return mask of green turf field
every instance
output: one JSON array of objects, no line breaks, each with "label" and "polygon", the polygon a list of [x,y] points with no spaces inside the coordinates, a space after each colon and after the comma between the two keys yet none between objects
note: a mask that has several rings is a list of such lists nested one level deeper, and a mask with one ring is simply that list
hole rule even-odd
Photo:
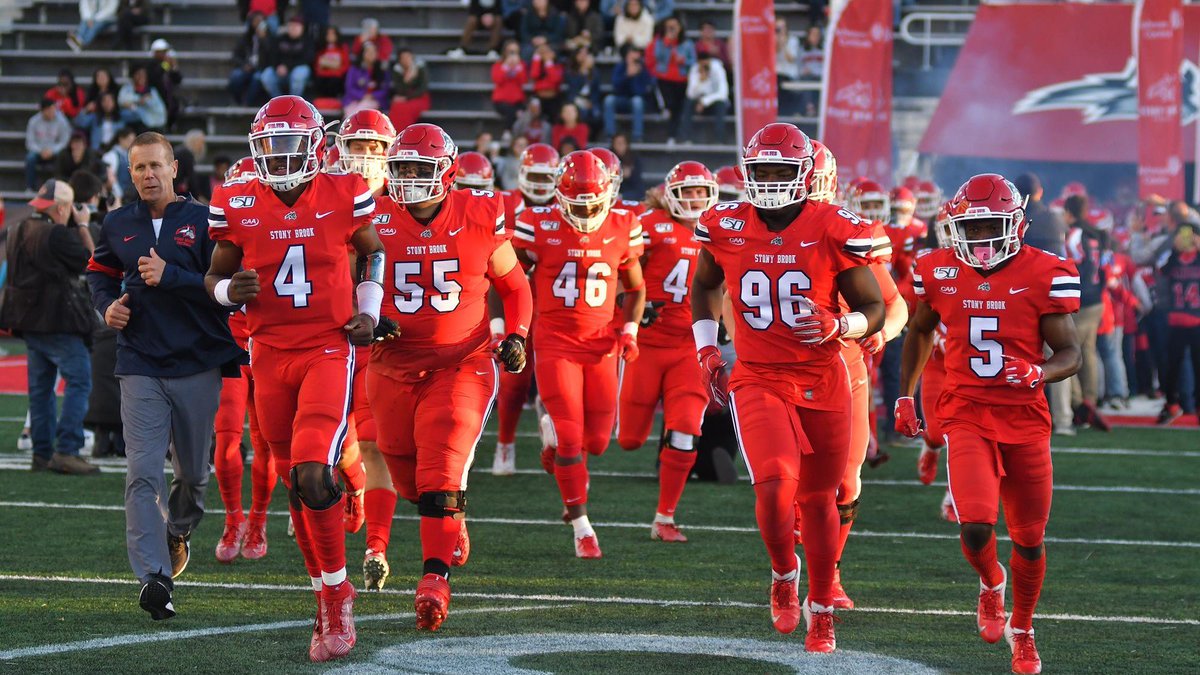
[{"label": "green turf field", "polygon": [[[489,474],[494,437],[485,434],[471,488],[472,558],[454,577],[450,618],[435,635],[416,633],[410,603],[420,567],[414,507],[401,504],[389,554],[393,574],[384,593],[358,596],[358,644],[343,672],[406,672],[502,672],[506,668],[565,673],[904,672],[1007,673],[1008,648],[984,643],[974,635],[973,616],[977,582],[959,550],[954,528],[937,517],[943,489],[915,483],[915,449],[892,448],[892,462],[865,473],[861,515],[843,564],[845,586],[860,608],[839,613],[838,656],[803,655],[803,635],[779,636],[772,630],[767,609],[769,577],[766,556],[755,529],[750,487],[689,484],[677,517],[692,541],[679,546],[650,541],[647,529],[656,501],[652,451],[625,453],[616,448],[592,462],[591,511],[605,556],[602,561],[576,561],[553,481],[538,468],[532,414],[526,413],[518,456],[519,476],[498,478]],[[175,588],[176,619],[155,624],[136,606],[137,586],[129,574],[123,538],[122,472],[82,478],[27,472],[28,461],[13,450],[26,404],[20,397],[0,397],[0,595],[0,668],[17,672],[312,672],[306,653],[314,605],[295,544],[285,536],[286,516],[270,519],[270,554],[262,561],[219,565],[212,554],[222,523],[215,485],[209,492],[211,514],[193,537],[193,560]],[[1200,671],[1200,488],[1200,433],[1152,430],[1080,433],[1055,456],[1057,492],[1048,535],[1048,575],[1036,623],[1038,642],[1047,673],[1179,673]],[[363,532],[348,538],[352,577],[360,587]],[[272,513],[284,514],[284,494],[277,489]]]}]

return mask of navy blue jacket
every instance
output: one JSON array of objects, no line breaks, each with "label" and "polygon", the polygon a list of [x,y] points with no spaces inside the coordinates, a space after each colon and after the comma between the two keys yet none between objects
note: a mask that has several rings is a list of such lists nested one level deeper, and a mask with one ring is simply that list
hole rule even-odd
[{"label": "navy blue jacket", "polygon": [[[106,214],[87,274],[94,308],[101,314],[124,293],[128,293],[131,315],[128,325],[118,333],[116,374],[161,377],[183,377],[242,362],[246,354],[235,344],[228,327],[228,311],[209,297],[203,283],[215,245],[208,235],[208,208],[198,203],[181,200],[166,207],[160,233],[156,240],[148,207],[139,200]],[[159,286],[147,287],[138,272],[138,258],[149,255],[150,247],[167,263]]]}]

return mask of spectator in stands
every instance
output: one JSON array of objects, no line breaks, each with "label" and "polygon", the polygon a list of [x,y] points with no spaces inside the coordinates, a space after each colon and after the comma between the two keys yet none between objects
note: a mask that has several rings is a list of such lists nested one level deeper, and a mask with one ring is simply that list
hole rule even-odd
[{"label": "spectator in stands", "polygon": [[574,138],[570,136],[565,136],[555,148],[561,157],[565,156],[582,148],[576,143]]},{"label": "spectator in stands", "polygon": [[[823,76],[824,60],[824,49],[822,32],[819,26],[814,25],[809,27],[800,46],[797,69],[798,80],[802,82],[820,82]],[[813,117],[817,115],[817,108],[819,104],[819,93],[813,89],[800,92],[800,98],[804,116]]]},{"label": "spectator in stands", "polygon": [[278,33],[281,23],[280,13],[288,3],[275,0],[238,0],[239,14],[243,21],[250,27],[254,22],[254,15],[259,14],[266,22],[272,35]]},{"label": "spectator in stands", "polygon": [[637,201],[641,200],[645,191],[643,183],[641,160],[631,148],[628,137],[623,133],[618,133],[612,136],[611,148],[620,160],[622,173],[621,198]]},{"label": "spectator in stands", "polygon": [[564,77],[564,70],[562,64],[558,62],[554,49],[547,43],[543,43],[537,47],[530,64],[530,77],[534,97],[541,101],[543,113],[548,119],[555,119],[562,104],[562,89]]},{"label": "spectator in stands", "polygon": [[686,100],[688,73],[696,59],[694,44],[685,35],[682,23],[678,17],[672,16],[663,21],[661,33],[652,43],[650,48],[646,53],[646,67],[654,76],[668,115],[668,144],[673,144],[678,135],[682,112]]},{"label": "spectator in stands", "polygon": [[574,0],[566,17],[565,30],[565,47],[573,51],[582,47],[598,52],[606,43],[604,22],[600,14],[592,5],[591,0]]},{"label": "spectator in stands", "polygon": [[1111,263],[1107,272],[1108,279],[1106,289],[1105,326],[1109,330],[1100,330],[1098,337],[1098,351],[1104,368],[1104,392],[1101,403],[1116,408],[1127,408],[1131,390],[1126,364],[1124,347],[1127,324],[1136,324],[1137,299],[1132,287],[1133,269],[1132,261],[1114,238],[1114,249]]},{"label": "spectator in stands", "polygon": [[131,80],[121,88],[118,101],[123,110],[131,111],[136,124],[147,129],[160,129],[165,128],[167,121],[167,109],[159,91],[150,86],[146,65],[137,65],[131,74]]},{"label": "spectator in stands", "polygon": [[115,97],[119,92],[119,86],[108,68],[102,67],[94,70],[92,84],[88,87],[85,99],[84,112],[96,112],[101,96],[105,93],[110,93]]},{"label": "spectator in stands", "polygon": [[119,204],[137,197],[129,167],[129,150],[136,136],[136,131],[131,127],[127,126],[119,130],[116,135],[116,142],[113,146],[103,157],[107,173],[112,183],[112,193]]},{"label": "spectator in stands", "polygon": [[83,112],[75,119],[75,126],[87,134],[90,147],[98,152],[106,150],[115,139],[116,132],[126,124],[132,113],[123,113],[117,102],[117,95],[112,92],[105,92],[100,99],[99,105],[95,112]]},{"label": "spectator in stands", "polygon": [[274,58],[261,73],[261,83],[271,98],[285,93],[300,96],[304,96],[308,81],[311,76],[311,65],[314,59],[314,46],[305,31],[305,23],[301,16],[293,16],[288,22],[285,31],[275,43]]},{"label": "spectator in stands", "polygon": [[1103,312],[1103,293],[1107,282],[1105,269],[1111,256],[1108,234],[1094,226],[1088,219],[1088,197],[1081,195],[1073,195],[1064,201],[1064,218],[1069,228],[1066,245],[1068,256],[1076,263],[1080,276],[1081,307],[1074,320],[1082,354],[1082,365],[1072,384],[1072,402],[1076,410],[1076,420],[1082,424],[1092,424],[1107,431],[1107,424],[1095,409],[1099,391],[1099,360],[1096,345],[1098,330]]},{"label": "spectator in stands", "polygon": [[1065,249],[1066,227],[1059,215],[1044,203],[1044,189],[1038,176],[1032,173],[1026,173],[1017,178],[1015,185],[1020,193],[1028,198],[1026,209],[1026,218],[1029,225],[1023,243],[1065,258],[1066,253]]},{"label": "spectator in stands", "polygon": [[191,129],[185,134],[184,143],[173,147],[173,151],[177,164],[175,183],[175,193],[181,195],[189,195],[202,201],[206,201],[207,176],[197,176],[196,165],[205,159],[207,154],[207,137],[202,129]]},{"label": "spectator in stands", "polygon": [[275,39],[269,25],[261,13],[255,12],[250,15],[246,31],[233,54],[234,68],[229,77],[228,90],[235,103],[242,105],[258,105],[265,97],[265,91],[262,87],[261,74],[274,59]]},{"label": "spectator in stands", "polygon": [[616,114],[628,112],[632,114],[633,142],[641,142],[644,134],[644,114],[647,100],[652,96],[653,79],[643,64],[643,54],[638,48],[630,48],[625,51],[624,60],[615,66],[613,73],[612,92],[604,99],[604,128],[606,137],[613,138],[616,133]]},{"label": "spectator in stands", "polygon": [[564,100],[574,104],[578,109],[581,120],[589,126],[593,132],[599,132],[603,123],[603,102],[600,79],[595,64],[595,58],[587,48],[578,48],[572,55],[564,80],[565,87]]},{"label": "spectator in stands", "polygon": [[[631,48],[643,51],[649,46],[654,36],[654,20],[652,15],[645,7],[642,0],[626,0],[615,20],[613,31],[615,47],[623,53]],[[618,2],[614,7],[621,7]]]},{"label": "spectator in stands", "polygon": [[662,23],[675,14],[674,0],[648,0],[647,5],[657,23]]},{"label": "spectator in stands", "polygon": [[315,40],[324,33],[325,28],[331,24],[330,17],[330,8],[331,0],[299,0],[300,12],[306,21],[306,30],[311,39]]},{"label": "spectator in stands", "polygon": [[362,48],[365,42],[372,42],[376,48],[378,61],[385,64],[391,61],[393,53],[393,42],[388,36],[380,32],[380,26],[378,20],[371,18],[364,18],[361,24],[361,31],[352,44],[351,53],[355,60],[361,59]]},{"label": "spectator in stands", "polygon": [[573,103],[568,102],[562,106],[559,116],[559,122],[553,125],[551,134],[552,144],[556,148],[560,147],[565,139],[572,139],[577,147],[588,147],[589,130],[587,124],[580,119],[579,110]]},{"label": "spectator in stands", "polygon": [[1183,394],[1182,377],[1185,360],[1190,352],[1191,370],[1193,377],[1193,404],[1200,395],[1200,303],[1197,274],[1200,264],[1197,258],[1200,247],[1200,226],[1192,222],[1183,222],[1172,232],[1171,249],[1160,271],[1162,282],[1172,290],[1163,301],[1167,316],[1167,343],[1166,366],[1160,374],[1166,400],[1158,419],[1159,424],[1169,424],[1182,415]]},{"label": "spectator in stands", "polygon": [[345,78],[351,64],[350,48],[342,39],[338,26],[330,25],[325,28],[322,43],[315,57],[313,82],[316,98],[324,98],[341,99],[345,92]]},{"label": "spectator in stands", "polygon": [[83,109],[86,103],[86,92],[77,84],[73,73],[70,69],[64,68],[59,71],[55,86],[45,92],[44,97],[53,100],[58,108],[68,120],[74,119]]},{"label": "spectator in stands", "polygon": [[779,105],[779,115],[794,115],[799,107],[799,97],[787,87],[789,83],[798,82],[800,74],[800,43],[799,36],[789,34],[787,23],[785,18],[778,15],[775,22],[776,34],[775,38],[776,54],[776,70]]},{"label": "spectator in stands", "polygon": [[136,51],[138,48],[135,42],[135,33],[137,29],[148,24],[151,19],[151,0],[121,0],[118,12],[117,31],[114,48],[127,51]]},{"label": "spectator in stands", "polygon": [[68,33],[66,41],[71,50],[77,53],[81,52],[83,48],[88,46],[101,34],[115,25],[119,6],[119,0],[79,0],[80,23],[76,31]]},{"label": "spectator in stands", "polygon": [[700,37],[696,42],[696,51],[698,59],[702,54],[707,54],[720,61],[722,68],[728,70],[730,63],[728,48],[726,41],[717,37],[715,24],[709,20],[703,20],[700,25]]},{"label": "spectator in stands", "polygon": [[31,117],[27,124],[25,143],[27,152],[25,164],[26,186],[30,193],[38,188],[38,171],[47,172],[53,170],[55,159],[58,153],[67,146],[72,133],[70,124],[65,117],[58,109],[52,99],[43,98],[40,104],[40,110]]},{"label": "spectator in stands", "polygon": [[690,143],[694,115],[701,114],[708,116],[711,121],[711,138],[715,141],[720,141],[725,127],[725,117],[729,108],[729,90],[725,72],[720,60],[709,53],[701,53],[688,74],[687,101],[681,112],[679,132],[685,143]]},{"label": "spectator in stands", "polygon": [[360,62],[352,66],[347,73],[345,94],[343,98],[344,113],[347,117],[362,109],[372,109],[377,110],[386,109],[390,102],[390,80],[388,71],[380,60],[375,46],[371,41],[362,45]]},{"label": "spectator in stands", "polygon": [[508,151],[504,156],[497,158],[494,169],[498,187],[504,190],[514,190],[518,188],[518,181],[521,155],[528,146],[528,141],[524,136],[515,135],[512,140]]},{"label": "spectator in stands", "polygon": [[98,155],[91,147],[86,132],[77,129],[72,132],[67,146],[58,153],[55,160],[55,177],[65,181],[76,171],[81,170],[97,173],[101,172]]},{"label": "spectator in stands", "polygon": [[563,17],[555,8],[550,5],[549,0],[532,0],[529,8],[524,11],[520,27],[521,53],[523,59],[529,60],[537,48],[544,44],[548,44],[556,53],[562,46],[565,34],[565,22]]},{"label": "spectator in stands", "polygon": [[418,121],[422,113],[431,108],[431,103],[428,88],[428,76],[426,66],[417,59],[411,49],[403,46],[398,52],[397,60],[391,77],[392,91],[391,102],[388,115],[396,129],[400,130]]},{"label": "spectator in stands", "polygon": [[[88,213],[74,209],[75,193],[65,180],[49,179],[30,203],[37,212],[11,229],[6,248],[8,271],[0,313],[0,325],[23,338],[27,344],[30,427],[33,444],[32,470],[81,475],[99,473],[99,469],[79,457],[84,441],[83,420],[91,387],[90,358],[86,342],[94,327],[94,315],[80,282],[95,244],[88,229],[78,224],[88,222]],[[60,374],[67,385],[60,415],[56,415],[55,381]]]},{"label": "spectator in stands", "polygon": [[489,39],[486,54],[493,59],[498,58],[502,37],[503,20],[501,16],[502,6],[500,0],[469,0],[468,7],[469,13],[458,46],[448,51],[446,55],[456,58],[461,58],[470,51],[470,45],[475,32],[481,28],[489,30]]},{"label": "spectator in stands", "polygon": [[512,127],[512,134],[524,137],[530,144],[537,143],[549,143],[551,139],[551,125],[547,122],[542,110],[540,99],[532,98],[524,109],[518,112],[516,119]]},{"label": "spectator in stands", "polygon": [[493,106],[501,118],[502,128],[507,129],[512,127],[518,112],[525,107],[526,99],[524,87],[528,79],[527,71],[520,55],[520,44],[513,40],[509,40],[505,43],[501,59],[494,63],[491,69],[491,78],[493,85],[492,98]]},{"label": "spectator in stands", "polygon": [[153,41],[150,48],[151,56],[147,72],[150,85],[160,93],[167,112],[167,127],[172,125],[182,107],[182,102],[178,94],[178,89],[181,84],[183,76],[179,68],[175,53],[170,44],[164,39],[159,38]]}]

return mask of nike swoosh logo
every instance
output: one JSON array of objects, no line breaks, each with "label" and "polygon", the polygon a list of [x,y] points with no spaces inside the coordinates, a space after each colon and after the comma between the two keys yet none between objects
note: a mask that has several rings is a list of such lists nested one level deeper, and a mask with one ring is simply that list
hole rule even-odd
[{"label": "nike swoosh logo", "polygon": [[606,245],[610,243],[616,239],[616,237],[610,237],[602,239],[602,243]]},{"label": "nike swoosh logo", "polygon": [[137,234],[132,236],[128,236],[123,238],[124,242],[128,242],[135,238],[136,238]]},{"label": "nike swoosh logo", "polygon": [[450,230],[448,235],[452,237],[455,236],[465,228],[460,227],[460,228],[454,230]]},{"label": "nike swoosh logo", "polygon": [[1022,287],[1024,288],[1014,289],[1010,288],[1009,292],[1011,293],[1009,294],[1017,294],[1022,292],[1026,290],[1030,287]]},{"label": "nike swoosh logo", "polygon": [[327,349],[323,351],[327,354],[329,354],[336,353],[340,351],[339,349]]},{"label": "nike swoosh logo", "polygon": [[486,371],[475,371],[475,374],[481,376],[486,374]]},{"label": "nike swoosh logo", "polygon": [[817,241],[804,242],[804,241],[800,242],[800,246],[803,248],[806,248],[814,245],[820,242],[819,241],[818,239]]},{"label": "nike swoosh logo", "polygon": [[333,211],[328,211],[330,212],[319,213],[315,214],[317,219],[322,219],[327,216],[335,212]]}]

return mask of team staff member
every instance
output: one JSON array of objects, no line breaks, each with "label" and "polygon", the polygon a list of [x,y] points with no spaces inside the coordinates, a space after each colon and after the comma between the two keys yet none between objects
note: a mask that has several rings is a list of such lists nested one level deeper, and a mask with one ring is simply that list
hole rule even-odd
[{"label": "team staff member", "polygon": [[[234,377],[245,354],[233,341],[227,323],[227,313],[208,296],[203,282],[215,244],[208,237],[207,208],[176,195],[173,187],[177,169],[171,145],[160,133],[149,132],[138,135],[130,149],[130,174],[141,199],[107,214],[87,272],[94,306],[110,327],[119,331],[116,373],[121,382],[122,414],[128,469],[125,494],[127,546],[131,567],[143,584],[139,603],[156,621],[174,616],[172,579],[182,572],[189,560],[189,538],[204,513],[204,497],[209,477],[208,461],[223,371]],[[162,466],[171,440],[174,477],[167,497]]]}]

